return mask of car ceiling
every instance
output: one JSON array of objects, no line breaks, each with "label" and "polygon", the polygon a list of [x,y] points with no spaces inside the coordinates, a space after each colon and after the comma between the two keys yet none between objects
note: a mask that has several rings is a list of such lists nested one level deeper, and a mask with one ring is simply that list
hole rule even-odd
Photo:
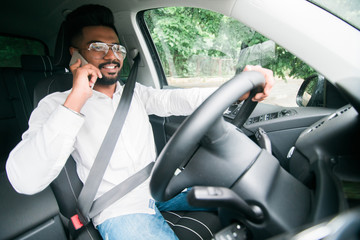
[{"label": "car ceiling", "polygon": [[[0,32],[10,34],[26,36],[44,40],[53,39],[57,34],[60,25],[68,11],[76,8],[85,2],[81,0],[53,0],[49,1],[43,0],[33,0],[29,1],[15,0],[7,1],[2,2],[2,6],[0,9],[0,21],[6,24],[1,24]],[[120,11],[127,8],[128,4],[113,4],[117,1],[106,1],[107,6],[112,6],[112,11]],[[87,1],[93,3],[100,3],[103,1]],[[26,22],[26,27],[22,27],[24,22]],[[48,31],[43,31],[44,28]],[[131,2],[130,0],[125,2]]]}]

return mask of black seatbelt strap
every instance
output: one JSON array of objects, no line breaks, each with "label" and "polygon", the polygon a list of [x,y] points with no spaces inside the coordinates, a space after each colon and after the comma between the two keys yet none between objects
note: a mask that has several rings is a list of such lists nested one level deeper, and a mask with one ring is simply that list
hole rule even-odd
[{"label": "black seatbelt strap", "polygon": [[[119,185],[113,188],[123,192],[117,192],[115,196],[110,196],[117,190],[110,190],[110,192],[105,194],[96,201],[94,201],[95,197],[109,162],[125,121],[131,102],[134,90],[140,58],[140,54],[138,54],[134,59],[134,63],[129,75],[127,83],[126,83],[118,106],[108,130],[96,157],[93,165],[78,198],[77,205],[77,212],[79,213],[71,218],[72,223],[76,230],[89,223],[91,218],[100,212],[110,204],[126,194],[143,182],[149,177],[151,170],[147,169],[152,167],[153,163],[148,165],[144,169],[139,171]],[[94,210],[90,211],[95,202],[97,202],[95,206]],[[90,212],[92,213],[90,217]]]}]

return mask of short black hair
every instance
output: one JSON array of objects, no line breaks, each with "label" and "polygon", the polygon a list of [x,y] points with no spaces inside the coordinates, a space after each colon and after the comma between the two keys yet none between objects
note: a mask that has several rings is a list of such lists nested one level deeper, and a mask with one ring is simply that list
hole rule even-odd
[{"label": "short black hair", "polygon": [[83,27],[91,26],[104,26],[112,28],[118,36],[114,23],[114,17],[110,9],[104,6],[95,4],[89,4],[81,6],[73,11],[67,15],[65,22],[67,34],[70,42],[68,46],[73,46],[76,38],[81,36]]}]

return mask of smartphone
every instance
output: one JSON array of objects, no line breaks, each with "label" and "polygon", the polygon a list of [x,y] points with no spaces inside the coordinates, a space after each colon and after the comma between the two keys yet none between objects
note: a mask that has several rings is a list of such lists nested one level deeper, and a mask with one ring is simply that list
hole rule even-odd
[{"label": "smartphone", "polygon": [[[79,59],[81,60],[81,66],[86,65],[88,63],[85,59],[78,51],[74,51],[73,53],[70,61],[69,66],[72,65]],[[93,88],[95,84],[94,83],[91,87],[90,85],[91,89],[93,89]],[[89,75],[89,79],[90,81],[90,77]]]},{"label": "smartphone", "polygon": [[69,65],[73,65],[79,58],[81,61],[81,66],[86,65],[88,63],[85,59],[78,51],[74,51],[71,58]]}]

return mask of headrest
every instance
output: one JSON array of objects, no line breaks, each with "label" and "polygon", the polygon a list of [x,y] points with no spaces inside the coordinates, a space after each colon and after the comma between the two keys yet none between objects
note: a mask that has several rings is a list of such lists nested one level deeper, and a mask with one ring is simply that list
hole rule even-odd
[{"label": "headrest", "polygon": [[69,64],[71,57],[69,50],[69,41],[70,43],[69,37],[67,34],[68,30],[67,32],[64,21],[61,25],[57,38],[55,47],[54,60],[54,65],[58,67],[67,68],[69,67]]},{"label": "headrest", "polygon": [[50,72],[54,71],[53,61],[52,57],[48,56],[32,55],[22,55],[21,58],[21,65],[24,70],[38,71],[45,72]]}]

